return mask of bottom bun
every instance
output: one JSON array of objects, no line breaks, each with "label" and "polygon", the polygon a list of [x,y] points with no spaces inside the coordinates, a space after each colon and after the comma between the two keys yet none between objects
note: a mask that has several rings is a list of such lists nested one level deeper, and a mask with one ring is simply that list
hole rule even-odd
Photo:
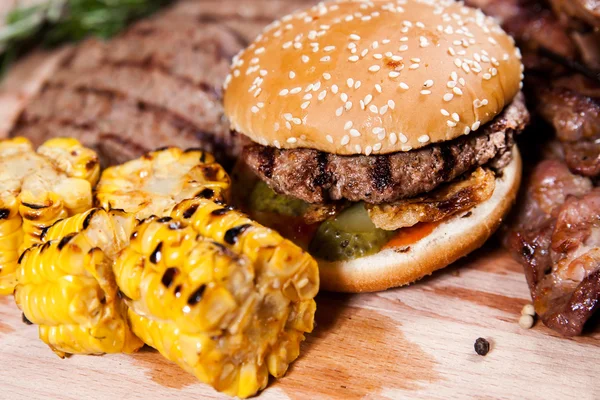
[{"label": "bottom bun", "polygon": [[376,254],[350,261],[330,262],[319,260],[321,288],[325,290],[344,292],[366,292],[379,291],[411,283],[428,275],[439,269],[449,265],[480,247],[495,232],[515,201],[520,183],[523,163],[516,145],[513,149],[513,159],[504,169],[500,177],[496,179],[496,186],[491,198],[471,209],[468,217],[463,217],[466,213],[461,213],[442,222],[427,236],[410,245],[410,249],[406,252],[406,248],[388,248]]}]

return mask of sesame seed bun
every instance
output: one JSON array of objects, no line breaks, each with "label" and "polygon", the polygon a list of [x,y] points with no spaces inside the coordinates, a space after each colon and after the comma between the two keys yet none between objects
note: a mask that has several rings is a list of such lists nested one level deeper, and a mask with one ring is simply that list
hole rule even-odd
[{"label": "sesame seed bun", "polygon": [[322,4],[275,21],[245,50],[235,58],[225,84],[224,106],[233,128],[258,143],[281,148],[310,148],[341,155],[378,153],[382,154],[415,149],[432,143],[446,141],[474,131],[494,118],[519,93],[522,76],[520,54],[513,41],[495,22],[480,11],[451,0],[359,1],[342,0]]},{"label": "sesame seed bun", "polygon": [[461,213],[442,222],[430,234],[406,248],[388,248],[373,255],[345,262],[328,262],[319,260],[321,288],[325,290],[348,292],[361,292],[378,291],[411,283],[441,268],[445,267],[480,247],[495,231],[515,201],[520,183],[522,167],[520,153],[515,145],[511,163],[503,169],[501,176],[497,177],[494,191],[491,198],[473,208],[467,213]]}]

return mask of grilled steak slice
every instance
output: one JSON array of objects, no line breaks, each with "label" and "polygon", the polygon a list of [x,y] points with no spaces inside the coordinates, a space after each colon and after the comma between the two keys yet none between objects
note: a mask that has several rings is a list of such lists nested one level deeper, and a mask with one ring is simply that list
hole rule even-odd
[{"label": "grilled steak slice", "polygon": [[585,323],[595,311],[600,301],[600,188],[593,188],[590,180],[571,173],[565,164],[558,160],[546,160],[538,165],[531,176],[525,200],[522,204],[514,227],[507,239],[508,246],[523,264],[536,309],[545,324],[564,335],[576,335],[581,333]]},{"label": "grilled steak slice", "polygon": [[433,145],[412,151],[381,155],[340,156],[309,149],[278,149],[255,144],[245,147],[242,157],[251,170],[278,192],[313,203],[322,203],[334,200],[346,199],[352,201],[363,201],[374,204],[389,203],[399,199],[411,197],[431,190],[443,183],[451,181],[466,172],[495,160],[502,160],[495,167],[502,167],[510,158],[502,156],[511,150],[513,143],[513,135],[523,129],[529,117],[521,94],[499,115],[477,132],[452,141]]},{"label": "grilled steak slice", "polygon": [[583,175],[595,178],[600,177],[600,104],[598,100],[583,95],[563,87],[542,88],[536,91],[537,109],[541,116],[545,119],[555,128],[558,139],[562,142],[566,161],[571,170]]},{"label": "grilled steak slice", "polygon": [[226,162],[238,154],[241,147],[236,135],[231,134],[221,106],[221,86],[227,74],[232,56],[245,47],[270,21],[307,4],[311,0],[297,0],[274,3],[268,0],[252,0],[241,3],[236,0],[208,0],[204,1],[181,1],[159,14],[135,24],[122,34],[107,42],[90,39],[76,48],[70,56],[63,59],[59,67],[47,81],[39,94],[24,110],[10,132],[11,136],[24,135],[37,144],[51,137],[71,135],[82,140],[85,144],[98,150],[104,165],[115,164],[162,146],[201,147],[216,154],[221,162]]}]

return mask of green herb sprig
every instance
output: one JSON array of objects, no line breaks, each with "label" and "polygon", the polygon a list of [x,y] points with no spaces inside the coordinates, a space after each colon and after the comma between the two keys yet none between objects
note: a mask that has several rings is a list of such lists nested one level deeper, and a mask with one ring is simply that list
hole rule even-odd
[{"label": "green herb sprig", "polygon": [[32,6],[14,9],[7,16],[5,25],[0,30],[0,77],[14,61],[14,60],[37,45],[52,46],[68,42],[77,42],[89,36],[94,36],[105,39],[110,38],[122,30],[131,22],[154,12],[172,0],[49,0]]}]

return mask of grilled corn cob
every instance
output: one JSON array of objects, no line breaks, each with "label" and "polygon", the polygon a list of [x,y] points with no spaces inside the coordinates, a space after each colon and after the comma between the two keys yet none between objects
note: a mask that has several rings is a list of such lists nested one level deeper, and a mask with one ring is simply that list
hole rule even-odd
[{"label": "grilled corn cob", "polygon": [[213,156],[200,150],[192,149],[184,151],[178,148],[172,147],[151,152],[137,159],[104,170],[97,188],[96,197],[98,204],[105,209],[118,208],[134,214],[141,220],[152,215],[168,215],[174,206],[182,200],[198,196],[222,201],[227,198],[230,184],[230,180],[226,172],[215,160]]},{"label": "grilled corn cob", "polygon": [[42,230],[57,220],[89,209],[92,205],[92,187],[97,182],[99,175],[99,164],[96,154],[91,150],[84,147],[75,139],[59,138],[46,141],[35,153],[29,140],[20,137],[7,140],[0,141],[0,294],[11,294],[16,283],[15,274],[18,259],[23,250],[38,242]]},{"label": "grilled corn cob", "polygon": [[171,217],[151,218],[141,223],[133,233],[131,243],[117,258],[114,268],[117,282],[129,306],[128,314],[134,333],[165,356],[213,387],[230,395],[244,398],[253,395],[267,385],[269,373],[280,378],[299,354],[299,347],[305,333],[312,331],[316,306],[314,300],[319,284],[317,264],[308,254],[275,232],[252,221],[233,209],[223,207],[211,201],[197,198],[184,201],[175,207]]},{"label": "grilled corn cob", "polygon": [[39,325],[39,336],[59,356],[64,357],[65,353],[74,354],[94,354],[124,352],[133,352],[142,346],[142,342],[131,332],[126,317],[126,306],[119,297],[112,269],[113,262],[117,254],[129,241],[129,236],[137,222],[133,216],[117,210],[92,209],[84,213],[59,221],[42,232],[41,237],[44,243],[33,246],[23,253],[17,271],[18,284],[15,289],[15,301],[28,320]]}]

